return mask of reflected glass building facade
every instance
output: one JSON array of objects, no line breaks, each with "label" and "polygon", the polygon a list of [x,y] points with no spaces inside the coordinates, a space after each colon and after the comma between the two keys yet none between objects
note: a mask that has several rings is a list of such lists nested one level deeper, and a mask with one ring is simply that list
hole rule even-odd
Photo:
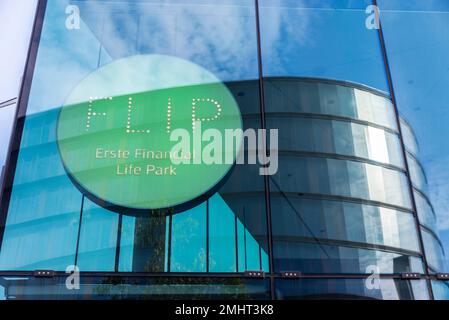
[{"label": "reflected glass building facade", "polygon": [[[446,299],[449,291],[444,279],[446,268],[444,241],[440,236],[433,181],[427,176],[427,163],[422,163],[421,127],[408,110],[395,64],[397,59],[389,44],[397,45],[398,34],[388,32],[402,7],[401,3],[365,0],[357,1],[256,0],[90,1],[49,0],[39,1],[33,35],[4,177],[1,202],[0,297],[6,299],[219,299]],[[278,172],[270,176],[259,175],[259,165],[236,165],[214,193],[205,195],[201,203],[185,211],[151,210],[142,215],[119,210],[98,202],[79,190],[68,175],[61,158],[57,140],[58,117],[66,99],[80,82],[94,72],[115,61],[138,55],[156,55],[180,58],[195,63],[213,74],[227,87],[237,103],[242,116],[243,129],[278,129]],[[370,5],[387,6],[382,28],[369,28],[367,9]],[[67,269],[75,265],[81,273],[79,290],[70,290],[66,285]]]}]

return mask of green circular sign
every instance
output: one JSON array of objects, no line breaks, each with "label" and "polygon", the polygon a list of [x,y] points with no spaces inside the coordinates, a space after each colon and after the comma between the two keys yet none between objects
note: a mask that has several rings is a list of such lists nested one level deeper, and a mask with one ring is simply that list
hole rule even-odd
[{"label": "green circular sign", "polygon": [[191,208],[212,193],[229,172],[234,162],[242,141],[232,133],[242,129],[242,120],[238,105],[227,87],[212,74],[200,66],[179,58],[159,55],[138,55],[115,61],[93,72],[76,86],[61,109],[57,126],[57,141],[64,167],[74,183],[88,197],[99,204],[121,212],[173,208],[174,212]]}]

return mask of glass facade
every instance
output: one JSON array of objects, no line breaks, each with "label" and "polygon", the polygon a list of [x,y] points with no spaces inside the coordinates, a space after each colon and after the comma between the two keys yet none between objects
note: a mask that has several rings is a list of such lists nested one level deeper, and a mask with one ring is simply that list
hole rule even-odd
[{"label": "glass facade", "polygon": [[2,146],[0,149],[0,163],[3,168],[6,159],[7,151],[9,144],[9,140],[11,133],[13,120],[16,108],[16,99],[12,99],[4,102],[0,104],[0,116],[5,124],[1,128],[0,136],[2,136]]},{"label": "glass facade", "polygon": [[[435,190],[438,177],[430,160],[432,136],[426,135],[415,113],[417,106],[408,101],[407,78],[395,50],[407,45],[400,31],[391,31],[394,23],[415,8],[400,1],[378,1],[382,12],[382,29],[367,27],[367,7],[376,4],[371,1],[246,0],[98,1],[46,0],[39,3],[22,96],[18,103],[19,110],[10,161],[6,167],[1,206],[0,299],[326,299],[443,299],[449,296],[446,283],[437,279],[438,274],[446,271],[445,238],[440,236],[442,189]],[[174,57],[191,62],[214,75],[229,91],[241,112],[242,128],[278,130],[278,171],[273,175],[260,175],[259,164],[235,164],[227,176],[210,192],[201,195],[201,201],[184,210],[148,209],[145,213],[121,209],[105,201],[100,201],[80,188],[61,159],[57,128],[63,106],[77,85],[92,74],[114,63],[132,57]],[[81,272],[80,290],[70,290],[66,285],[66,269],[75,265]],[[162,64],[158,69],[141,71],[156,73],[160,82],[184,72]],[[116,75],[125,82],[143,77],[126,69]],[[434,11],[417,16],[426,20],[428,15],[448,15],[445,6]],[[181,83],[185,86],[197,85],[195,74]],[[36,275],[36,270],[49,270],[53,276],[42,278]],[[286,279],[285,272],[298,272],[296,279]],[[126,192],[149,193],[131,186]],[[381,277],[373,284],[369,282],[373,273]],[[408,273],[418,274],[420,279],[406,279]],[[199,176],[189,182],[193,185],[206,177]],[[422,104],[427,96],[418,96]],[[250,275],[257,270],[262,276]]]}]

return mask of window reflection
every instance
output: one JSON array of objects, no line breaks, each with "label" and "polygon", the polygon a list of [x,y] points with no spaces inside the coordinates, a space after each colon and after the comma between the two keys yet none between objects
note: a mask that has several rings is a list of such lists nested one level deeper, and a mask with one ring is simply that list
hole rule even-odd
[{"label": "window reflection", "polygon": [[432,281],[432,288],[435,300],[449,300],[449,286],[447,282],[437,281]]},{"label": "window reflection", "polygon": [[[423,4],[378,0],[383,12],[382,20],[401,120],[397,119],[390,95],[377,31],[364,29],[368,0],[354,1],[259,0],[262,61],[258,59],[254,1],[221,0],[153,1],[79,1],[53,0],[47,8],[13,185],[0,255],[0,270],[64,269],[76,263],[82,271],[200,273],[233,273],[254,270],[270,271],[267,232],[272,232],[274,273],[290,270],[308,273],[366,273],[369,266],[377,266],[381,273],[426,272],[422,253],[432,272],[445,271],[444,248],[448,242],[447,219],[446,134],[447,112],[440,106],[447,94],[444,88],[448,49],[446,36],[448,8],[439,1]],[[259,176],[257,166],[237,166],[219,191],[195,207],[183,212],[155,211],[145,216],[115,211],[94,204],[74,187],[63,168],[55,141],[55,129],[60,107],[78,82],[100,67],[119,59],[139,54],[154,54],[176,56],[196,63],[215,74],[231,91],[240,106],[245,128],[260,128],[259,75],[263,80],[267,128],[280,129],[279,173],[265,180]],[[179,281],[139,279],[135,295],[127,293],[129,279],[121,278],[124,291],[117,293],[116,283],[107,279],[88,279],[110,297],[203,297],[268,298],[268,282],[237,279],[208,281],[183,278]],[[429,299],[425,281],[382,280],[380,290],[367,291],[361,279],[329,279],[288,281],[277,279],[276,298],[324,298]],[[70,2],[79,5],[82,13],[81,29],[74,32],[65,30],[65,8]],[[0,279],[0,297],[5,294],[1,288],[28,294],[21,284]],[[432,283],[437,298],[447,295],[445,283]],[[421,229],[425,252],[420,252],[417,229]],[[272,230],[267,230],[267,211],[271,213]],[[86,285],[83,289],[86,295],[99,297]],[[437,43],[429,42],[428,34],[436,35]],[[264,74],[260,75],[258,62],[262,62]],[[402,151],[401,138],[406,150],[406,160]],[[402,138],[396,121],[401,123]],[[271,199],[264,199],[269,190]],[[416,213],[421,227],[417,228]],[[60,286],[57,281],[47,284]]]},{"label": "window reflection", "polygon": [[347,83],[340,81],[332,80],[328,80],[321,78],[305,78],[301,76],[290,77],[271,77],[267,76],[264,80],[266,101],[266,110],[268,114],[285,113],[303,113],[313,115],[327,115],[352,119],[361,121],[366,124],[368,123],[377,125],[393,131],[397,131],[397,126],[392,103],[387,96],[383,92],[364,87],[356,83]]},{"label": "window reflection", "polygon": [[366,10],[367,6],[372,4],[372,0],[363,0],[355,2],[342,1],[272,0],[260,0],[260,12],[264,76],[300,76],[325,78],[352,81],[388,91],[388,87],[377,33],[365,28]]},{"label": "window reflection", "polygon": [[[268,280],[260,279],[193,278],[186,277],[177,279],[161,277],[157,278],[147,277],[91,277],[81,277],[80,290],[68,290],[65,285],[66,277],[40,278],[0,278],[0,299],[3,298],[2,290],[5,294],[4,298],[10,300],[28,300],[32,299],[47,300],[77,300],[81,299],[92,300],[139,300],[143,299],[154,300],[198,300],[202,299],[241,300],[264,300],[269,299],[270,285]],[[35,287],[39,288],[37,293]]]},{"label": "window reflection", "polygon": [[291,281],[285,280],[277,280],[276,284],[277,290],[277,297],[280,299],[374,299],[397,300],[428,300],[429,298],[425,280],[407,282],[402,280],[386,279],[379,280],[380,288],[372,290],[367,289],[365,279],[306,279],[304,280]]},{"label": "window reflection", "polygon": [[444,256],[445,256],[443,248],[440,241],[434,233],[428,231],[421,228],[422,236],[423,236],[424,248],[429,266],[433,271],[438,272],[442,272],[445,267]]},{"label": "window reflection", "polygon": [[[426,173],[428,185],[428,196],[434,208],[438,221],[438,227],[442,242],[446,248],[448,244],[448,183],[447,166],[449,155],[449,146],[447,136],[447,125],[449,118],[449,112],[441,103],[448,100],[448,92],[445,84],[449,82],[448,69],[449,40],[447,31],[449,27],[449,9],[447,1],[442,0],[418,2],[419,1],[379,0],[378,3],[382,13],[382,23],[398,109],[404,120],[402,124],[405,144],[412,155],[409,164],[412,173],[415,178],[414,184],[421,189],[420,165]],[[434,241],[425,236],[430,242],[426,251],[438,253],[442,251],[432,249]],[[435,258],[431,256],[433,267],[444,267]],[[416,165],[414,160],[418,160],[420,164]],[[427,224],[425,218],[422,223]],[[413,63],[413,68],[408,67]],[[423,217],[423,213],[417,212]]]},{"label": "window reflection", "polygon": [[411,208],[410,200],[407,188],[407,181],[404,175],[396,171],[359,162],[334,159],[297,157],[289,156],[284,156],[279,160],[281,171],[273,179],[278,185],[283,192],[292,193],[321,194],[332,196],[338,196],[378,202],[389,204],[407,209]]},{"label": "window reflection", "polygon": [[[270,177],[271,209],[275,216],[273,221],[274,261],[276,270],[300,270],[304,272],[364,272],[368,262],[381,267],[382,271],[399,272],[412,269],[423,271],[419,256],[418,240],[407,178],[404,171],[404,164],[394,108],[388,94],[388,87],[378,34],[355,26],[364,24],[366,7],[372,2],[325,2],[260,0],[261,29],[267,126],[271,128],[280,128],[279,172],[274,177]],[[380,254],[379,247],[389,252]],[[322,287],[330,287],[330,283],[322,283]],[[343,42],[351,46],[339,46]]]}]

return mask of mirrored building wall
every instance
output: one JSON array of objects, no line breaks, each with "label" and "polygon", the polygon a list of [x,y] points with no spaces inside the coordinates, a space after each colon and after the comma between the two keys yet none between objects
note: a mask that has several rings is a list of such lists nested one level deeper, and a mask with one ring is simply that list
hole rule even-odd
[{"label": "mirrored building wall", "polygon": [[[2,233],[0,257],[0,283],[4,297],[33,298],[225,298],[292,299],[323,298],[430,299],[446,289],[433,274],[444,271],[444,257],[433,205],[428,193],[429,177],[420,159],[421,150],[414,127],[394,103],[390,71],[385,60],[385,44],[377,31],[366,28],[368,0],[358,1],[221,0],[151,1],[87,1],[49,0],[40,2],[33,40],[36,45],[30,57],[36,63],[27,69],[29,97],[22,96],[12,159],[8,166],[2,202]],[[56,144],[56,124],[59,112],[67,96],[80,81],[94,71],[118,59],[145,54],[168,55],[188,60],[211,72],[227,86],[240,108],[244,128],[279,129],[279,169],[274,176],[260,176],[257,165],[236,165],[231,174],[217,192],[195,207],[183,212],[153,211],[145,215],[134,215],[96,204],[77,189],[65,172]],[[82,290],[75,294],[64,287],[65,270],[74,264],[82,271]],[[80,14],[80,28],[67,28],[67,6],[77,6]],[[34,270],[55,270],[54,278],[35,279]],[[367,286],[366,277],[374,272],[382,275],[378,286]],[[283,276],[286,271],[301,273],[299,278],[287,279]],[[405,273],[418,273],[421,279],[403,279]],[[262,271],[263,277],[249,278],[248,271]],[[10,274],[25,278],[7,278]]]}]

